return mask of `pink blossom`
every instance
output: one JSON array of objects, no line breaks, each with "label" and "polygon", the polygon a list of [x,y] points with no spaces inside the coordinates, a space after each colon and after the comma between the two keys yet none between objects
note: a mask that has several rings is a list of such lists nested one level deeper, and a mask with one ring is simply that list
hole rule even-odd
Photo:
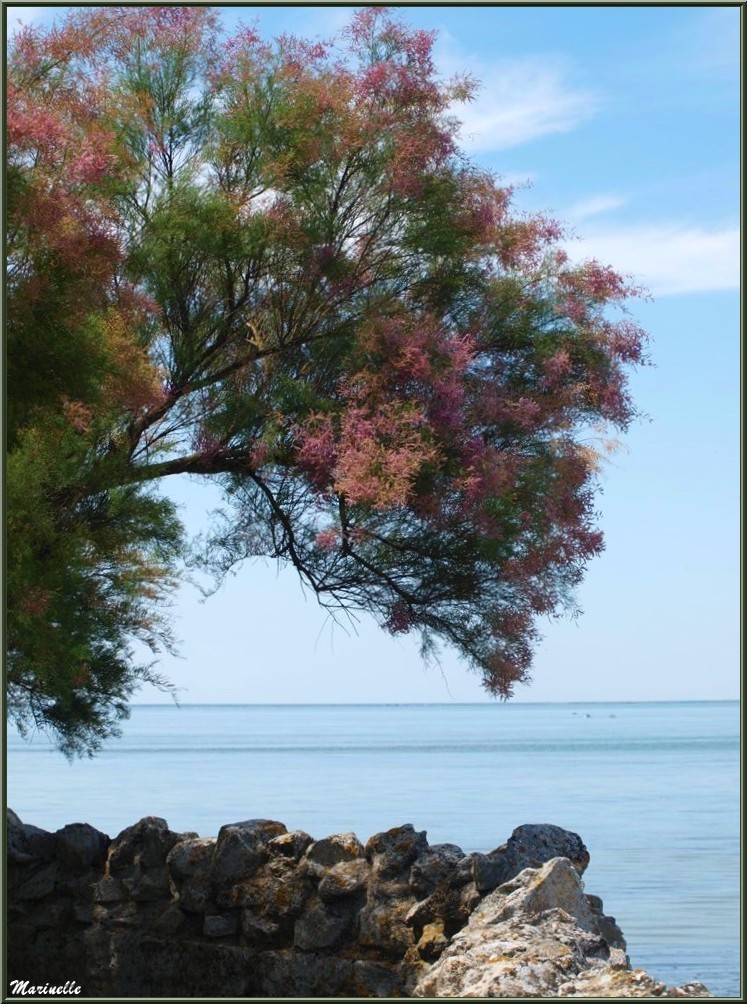
[{"label": "pink blossom", "polygon": [[326,528],[318,532],[315,537],[315,545],[323,550],[329,551],[334,550],[339,546],[340,538],[339,531],[335,528]]}]

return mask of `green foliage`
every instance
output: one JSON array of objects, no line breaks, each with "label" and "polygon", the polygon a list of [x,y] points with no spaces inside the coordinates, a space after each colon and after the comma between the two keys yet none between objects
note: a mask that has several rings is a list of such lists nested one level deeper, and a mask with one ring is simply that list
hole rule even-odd
[{"label": "green foliage", "polygon": [[134,645],[170,645],[163,609],[186,546],[172,507],[149,487],[180,473],[208,477],[222,485],[232,511],[207,544],[207,565],[218,574],[257,554],[292,564],[330,611],[369,611],[387,631],[418,631],[426,654],[450,643],[482,677],[489,691],[505,697],[528,676],[537,617],[572,606],[572,590],[603,541],[594,524],[594,477],[600,455],[582,441],[592,424],[624,428],[636,413],[626,391],[626,366],[643,361],[643,334],[630,320],[612,321],[609,310],[638,292],[598,262],[571,267],[559,244],[563,230],[550,219],[513,215],[508,190],[461,155],[451,106],[469,96],[470,84],[436,77],[430,34],[408,29],[379,8],[362,8],[334,46],[287,38],[270,47],[248,30],[226,40],[206,7],[136,7],[75,10],[59,30],[20,33],[10,55],[8,87],[10,459],[9,678],[11,711],[20,725],[50,727],[68,754],[95,749],[126,712],[127,699],[153,671],[137,664]]},{"label": "green foliage", "polygon": [[80,475],[90,464],[90,446],[63,421],[47,417],[25,431],[9,457],[7,467],[8,534],[12,544],[6,569],[8,652],[7,670],[9,711],[23,732],[32,725],[52,730],[66,755],[95,752],[107,736],[118,733],[117,722],[127,715],[127,700],[143,682],[169,687],[148,665],[138,663],[132,644],[136,640],[154,652],[171,645],[171,634],[159,608],[172,586],[181,552],[181,527],[171,504],[132,484],[93,492]]}]

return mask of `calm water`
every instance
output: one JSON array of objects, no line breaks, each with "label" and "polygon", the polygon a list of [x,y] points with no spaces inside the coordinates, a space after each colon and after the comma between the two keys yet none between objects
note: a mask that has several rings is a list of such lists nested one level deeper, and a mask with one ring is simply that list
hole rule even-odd
[{"label": "calm water", "polygon": [[549,821],[580,833],[592,854],[585,887],[604,899],[606,912],[616,917],[626,936],[630,960],[670,984],[698,978],[720,997],[739,997],[739,710],[737,702],[694,703],[263,706],[136,706],[122,736],[94,760],[69,764],[40,738],[31,743],[9,736],[8,803],[26,821],[52,830],[72,821],[88,821],[112,836],[148,813],[165,817],[172,828],[213,836],[224,823],[255,817],[274,818],[319,837],[353,829],[364,841],[370,834],[408,821],[427,831],[430,842],[455,842],[467,850],[487,851],[504,842],[517,824]]}]

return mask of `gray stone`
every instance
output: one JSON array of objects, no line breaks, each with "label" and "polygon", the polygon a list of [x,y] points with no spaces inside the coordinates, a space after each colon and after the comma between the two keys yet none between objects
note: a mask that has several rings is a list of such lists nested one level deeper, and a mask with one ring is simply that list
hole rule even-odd
[{"label": "gray stone", "polygon": [[157,867],[165,863],[168,854],[181,835],[169,830],[166,820],[159,817],[146,817],[122,831],[112,842],[109,852],[109,872],[116,873],[127,869],[134,864],[146,868]]},{"label": "gray stone", "polygon": [[287,949],[262,951],[257,960],[256,969],[263,998],[292,997],[307,999],[311,997],[342,997],[351,995],[351,980],[353,969],[353,961],[315,953],[302,952]]},{"label": "gray stone", "polygon": [[365,845],[365,856],[372,864],[377,875],[384,879],[396,875],[404,869],[409,867],[417,858],[428,850],[428,846],[425,831],[416,832],[412,824],[406,824],[377,834],[371,837]]},{"label": "gray stone", "polygon": [[614,957],[598,929],[598,916],[586,897],[577,867],[567,858],[554,858],[537,869],[525,868],[513,879],[487,895],[473,911],[466,926],[454,936],[428,971],[419,979],[412,993],[416,997],[501,997],[508,998],[578,996],[594,997],[663,995],[665,988],[647,977],[639,979],[625,967],[624,953],[614,948]]},{"label": "gray stone", "polygon": [[151,929],[154,933],[170,937],[176,934],[184,928],[185,924],[185,915],[179,907],[170,903],[154,922]]},{"label": "gray stone", "polygon": [[[640,970],[631,970],[620,930],[599,899],[584,893],[581,875],[589,856],[579,837],[554,826],[520,826],[504,846],[489,854],[464,855],[454,844],[428,847],[425,835],[406,825],[372,837],[365,850],[353,834],[341,834],[313,843],[304,833],[287,834],[281,823],[257,819],[223,828],[216,841],[171,832],[164,820],[150,817],[122,832],[109,849],[108,867],[102,875],[92,870],[103,863],[97,832],[81,823],[62,828],[57,836],[26,826],[12,812],[7,817],[11,852],[8,870],[9,963],[14,973],[33,970],[39,982],[54,982],[63,971],[95,998],[201,997],[221,993],[239,998],[298,997],[502,997],[508,999],[559,997],[709,997],[700,983],[668,988]],[[526,864],[557,853],[537,867]]]},{"label": "gray stone", "polygon": [[492,856],[476,853],[471,856],[473,881],[479,892],[484,893],[491,891],[506,882],[511,876],[512,869],[508,857],[499,855]]},{"label": "gray stone", "polygon": [[258,915],[266,916],[273,921],[285,921],[300,914],[314,891],[315,881],[305,868],[296,867],[291,859],[285,858],[278,858],[265,865],[251,878],[231,887],[227,892],[217,897],[219,903],[232,906],[246,907]]},{"label": "gray stone", "polygon": [[415,944],[413,932],[406,919],[412,904],[412,899],[382,899],[369,894],[369,900],[361,911],[358,920],[358,940],[360,945],[377,950],[392,958],[401,957]]},{"label": "gray stone", "polygon": [[210,868],[216,844],[215,839],[209,838],[182,839],[173,845],[167,856],[166,863],[173,878],[178,881],[198,876],[206,876]]},{"label": "gray stone", "polygon": [[171,890],[168,871],[165,867],[153,868],[142,871],[131,878],[122,879],[122,883],[129,893],[132,899],[137,902],[148,902],[171,898]]},{"label": "gray stone", "polygon": [[329,948],[337,944],[351,925],[353,913],[346,904],[336,903],[327,904],[316,900],[296,922],[294,932],[294,946],[299,949],[308,951]]},{"label": "gray stone", "polygon": [[396,998],[407,996],[405,992],[405,975],[399,966],[380,962],[358,959],[353,962],[352,973],[352,985],[350,989],[350,996],[361,997],[388,998]]},{"label": "gray stone", "polygon": [[56,836],[36,826],[22,823],[16,814],[8,809],[7,824],[7,858],[9,863],[16,864],[44,861],[50,861],[55,857],[56,849]]},{"label": "gray stone", "polygon": [[310,866],[319,866],[316,870],[320,875],[323,870],[341,862],[355,860],[364,857],[364,848],[354,833],[342,833],[344,834],[333,835],[312,843],[305,852],[304,861]]},{"label": "gray stone", "polygon": [[266,845],[272,838],[287,831],[283,824],[271,820],[258,819],[222,826],[219,832],[210,872],[213,883],[219,886],[238,882],[253,875],[256,871],[269,857]]},{"label": "gray stone", "polygon": [[219,938],[234,935],[238,929],[238,918],[236,914],[220,914],[206,916],[204,920],[203,933],[206,937],[213,938]]},{"label": "gray stone", "polygon": [[188,879],[180,886],[177,894],[179,907],[190,913],[204,913],[211,901],[212,888],[208,878],[196,878]]},{"label": "gray stone", "polygon": [[54,891],[58,873],[58,861],[52,861],[37,867],[31,871],[27,870],[19,884],[12,889],[13,898],[23,900],[34,900],[43,898],[49,895]]},{"label": "gray stone", "polygon": [[57,842],[57,854],[61,867],[76,872],[80,872],[101,866],[106,860],[108,848],[111,842],[108,836],[86,823],[73,823],[63,827],[56,832]]},{"label": "gray stone", "polygon": [[318,888],[319,895],[323,901],[331,901],[336,899],[355,895],[365,888],[370,872],[370,866],[363,858],[351,861],[344,861],[332,866],[321,879]]},{"label": "gray stone", "polygon": [[120,880],[116,879],[111,876],[105,875],[103,878],[93,885],[92,892],[94,901],[103,904],[121,901],[126,897],[126,892]]},{"label": "gray stone", "polygon": [[242,933],[247,940],[251,942],[264,941],[274,938],[278,933],[281,925],[266,918],[250,909],[246,909],[242,911],[241,927]]},{"label": "gray stone", "polygon": [[414,861],[411,868],[409,881],[410,887],[417,898],[422,899],[429,895],[442,883],[451,880],[455,874],[457,863],[464,858],[464,853],[458,846],[451,844],[432,845]]},{"label": "gray stone", "polygon": [[295,830],[280,835],[271,839],[267,844],[267,850],[271,857],[276,856],[290,858],[297,862],[313,842],[313,838],[302,830]]},{"label": "gray stone", "polygon": [[623,934],[614,917],[604,915],[603,908],[603,901],[597,896],[587,894],[586,899],[595,918],[597,929],[610,947],[614,949],[626,950],[626,943]]}]

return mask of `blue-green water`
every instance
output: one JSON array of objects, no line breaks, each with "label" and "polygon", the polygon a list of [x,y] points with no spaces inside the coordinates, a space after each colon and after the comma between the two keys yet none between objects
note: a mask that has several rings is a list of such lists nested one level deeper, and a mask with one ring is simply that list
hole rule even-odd
[{"label": "blue-green water", "polygon": [[467,850],[487,851],[504,842],[517,824],[549,821],[580,833],[592,855],[585,879],[587,891],[600,895],[626,935],[631,962],[670,984],[700,979],[718,996],[739,997],[739,708],[737,702],[678,703],[402,705],[136,706],[121,739],[110,743],[95,760],[68,763],[39,737],[29,744],[10,734],[8,761],[8,803],[26,821],[52,830],[72,821],[87,821],[113,836],[145,814],[164,816],[172,828],[214,835],[222,824],[252,817],[274,818],[319,837],[352,829],[364,840],[373,833],[408,821],[427,831],[430,842],[455,842]]}]

